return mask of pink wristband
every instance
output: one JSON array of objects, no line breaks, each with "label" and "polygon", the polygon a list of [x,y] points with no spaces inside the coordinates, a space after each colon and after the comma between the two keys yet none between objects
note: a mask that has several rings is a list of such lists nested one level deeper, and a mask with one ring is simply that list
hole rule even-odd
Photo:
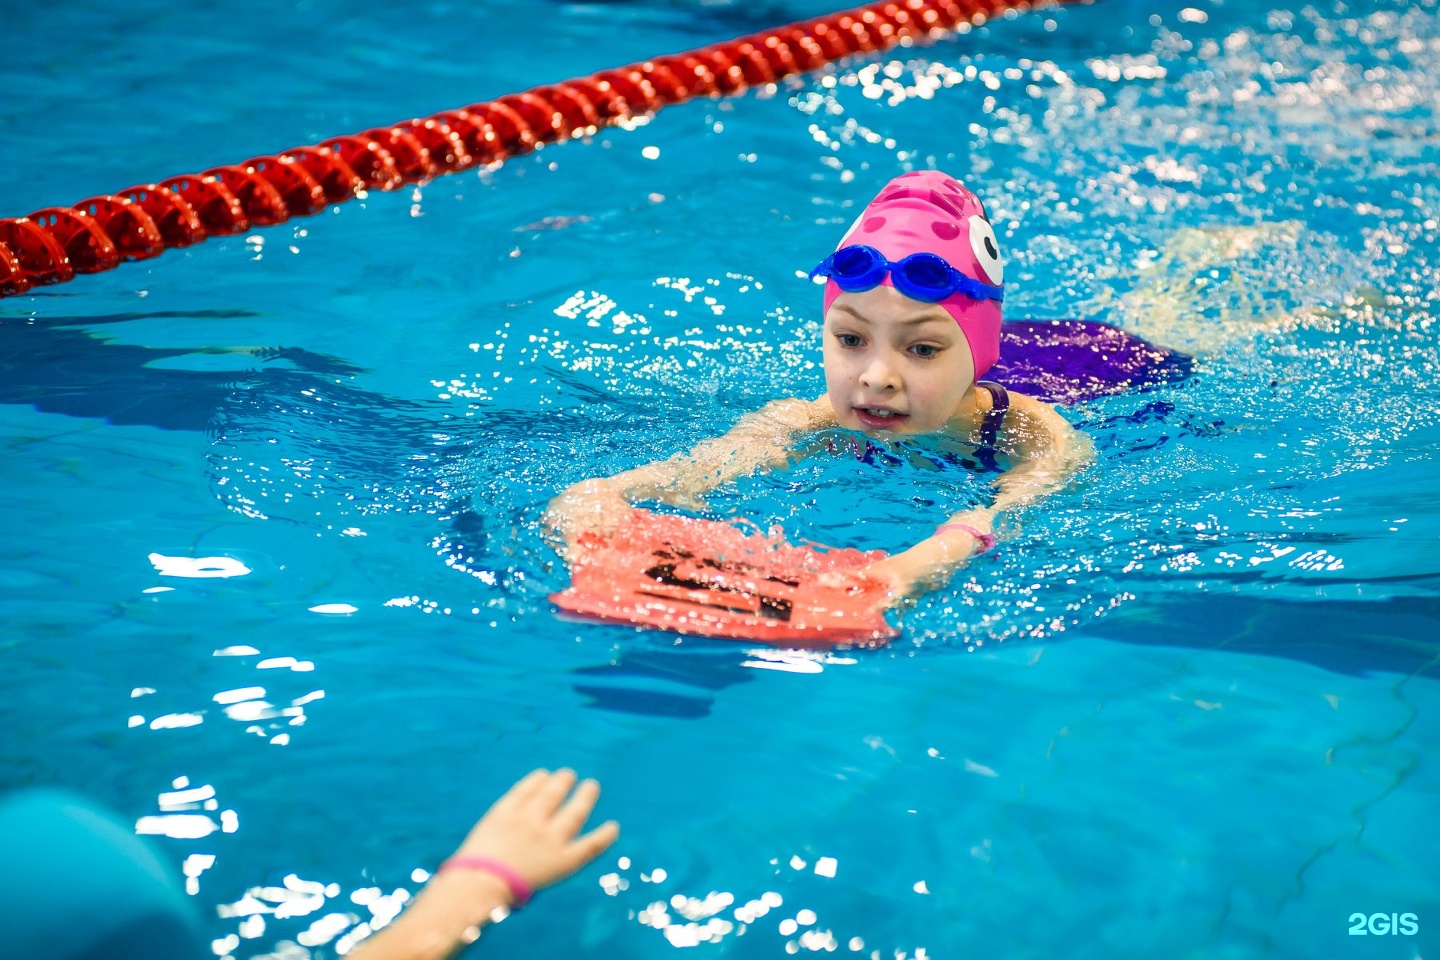
[{"label": "pink wristband", "polygon": [[518,908],[526,905],[533,896],[533,890],[521,875],[506,864],[492,858],[477,856],[455,856],[444,861],[436,872],[442,873],[450,869],[464,869],[479,870],[493,874],[505,882],[511,894],[513,905]]},{"label": "pink wristband", "polygon": [[986,552],[994,547],[996,540],[992,534],[982,532],[975,527],[962,523],[946,523],[937,528],[936,533],[943,533],[947,530],[956,529],[963,531],[971,535],[980,546],[978,553]]}]

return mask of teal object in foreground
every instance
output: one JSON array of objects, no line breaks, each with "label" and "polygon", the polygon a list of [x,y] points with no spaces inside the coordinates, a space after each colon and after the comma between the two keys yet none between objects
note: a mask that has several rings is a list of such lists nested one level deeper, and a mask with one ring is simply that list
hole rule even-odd
[{"label": "teal object in foreground", "polygon": [[39,789],[16,793],[0,803],[0,901],[7,905],[3,955],[30,960],[185,960],[206,955],[196,917],[186,897],[151,849],[124,825],[77,794],[59,790]]}]

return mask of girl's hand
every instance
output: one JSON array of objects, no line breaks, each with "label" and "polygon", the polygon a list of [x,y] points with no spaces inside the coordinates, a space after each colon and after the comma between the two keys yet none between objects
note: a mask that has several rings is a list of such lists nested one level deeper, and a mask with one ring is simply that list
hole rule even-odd
[{"label": "girl's hand", "polygon": [[656,491],[656,499],[663,503],[699,513],[709,510],[709,504],[702,493],[682,488],[677,485]]},{"label": "girl's hand", "polygon": [[885,590],[883,596],[875,606],[883,610],[917,590],[917,582],[904,560],[894,555],[861,568],[850,570],[832,571],[820,575],[816,581],[819,585],[832,588],[853,590],[857,592],[863,589],[866,581],[877,583]]},{"label": "girl's hand", "polygon": [[571,560],[578,535],[588,531],[608,536],[616,532],[634,509],[625,497],[603,479],[593,479],[580,482],[569,487],[551,501],[543,521],[565,542],[561,552]]},{"label": "girl's hand", "polygon": [[871,564],[857,571],[858,576],[876,581],[885,587],[888,601],[886,607],[919,591],[919,578],[902,555],[894,555]]},{"label": "girl's hand", "polygon": [[[886,596],[884,606],[892,606],[902,600],[941,586],[980,549],[980,541],[972,536],[954,532],[942,536],[934,535],[906,551],[888,556],[857,570],[823,575],[819,581],[822,585],[836,587],[853,586],[866,578],[884,585]],[[974,515],[966,517],[979,532],[986,533],[991,529],[990,516],[978,511]]]}]

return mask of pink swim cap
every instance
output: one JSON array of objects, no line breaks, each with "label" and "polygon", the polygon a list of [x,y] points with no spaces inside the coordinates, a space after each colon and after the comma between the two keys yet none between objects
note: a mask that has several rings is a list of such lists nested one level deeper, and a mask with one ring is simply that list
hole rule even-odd
[{"label": "pink swim cap", "polygon": [[[939,255],[961,273],[988,285],[1003,286],[1003,265],[993,231],[979,199],[960,182],[939,171],[914,171],[892,179],[864,210],[836,248],[859,243],[879,250],[891,263],[920,252]],[[971,349],[977,379],[989,370],[999,358],[1001,306],[997,300],[975,299],[957,292],[938,302],[958,323]],[[826,312],[842,291],[833,279],[828,279],[824,290],[824,308]],[[889,274],[880,282],[893,287]]]}]

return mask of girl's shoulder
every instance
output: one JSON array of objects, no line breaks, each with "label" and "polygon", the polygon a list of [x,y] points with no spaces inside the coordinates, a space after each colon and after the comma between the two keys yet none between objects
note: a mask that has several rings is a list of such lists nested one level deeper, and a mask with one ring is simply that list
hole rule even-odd
[{"label": "girl's shoulder", "polygon": [[1012,455],[1032,445],[1037,437],[1052,437],[1071,431],[1069,424],[1050,404],[1025,394],[1006,389],[998,384],[978,382],[976,404],[968,415],[951,420],[936,439],[945,443],[973,447],[983,458],[998,453]]},{"label": "girl's shoulder", "polygon": [[1051,403],[1014,391],[1009,391],[1009,410],[1007,414],[1007,426],[1021,427],[1026,426],[1034,427],[1043,426],[1051,430],[1062,429],[1070,429],[1069,424]]},{"label": "girl's shoulder", "polygon": [[1088,456],[1089,441],[1071,425],[1053,404],[1012,390],[1009,394],[1010,404],[998,436],[997,447],[1009,455],[1025,457],[1062,451],[1069,451],[1080,457]]},{"label": "girl's shoulder", "polygon": [[977,402],[973,414],[966,418],[957,418],[947,425],[947,432],[956,435],[978,432],[984,425],[1003,430],[1029,423],[1064,420],[1052,404],[1006,387],[996,382],[983,380],[976,383]]}]

